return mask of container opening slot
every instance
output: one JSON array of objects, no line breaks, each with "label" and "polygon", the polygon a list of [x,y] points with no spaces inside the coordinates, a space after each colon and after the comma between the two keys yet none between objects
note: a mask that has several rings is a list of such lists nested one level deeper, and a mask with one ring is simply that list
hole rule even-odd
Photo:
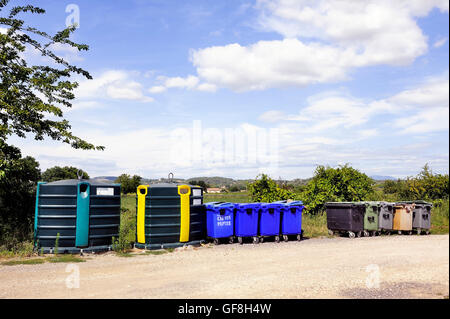
[{"label": "container opening slot", "polygon": [[81,184],[79,190],[80,188],[80,193],[85,193],[87,191],[88,185],[86,184]]}]

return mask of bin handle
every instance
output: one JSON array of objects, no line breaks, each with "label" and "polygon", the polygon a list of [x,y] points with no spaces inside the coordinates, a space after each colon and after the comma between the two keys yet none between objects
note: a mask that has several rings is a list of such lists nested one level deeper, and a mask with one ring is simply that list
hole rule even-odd
[{"label": "bin handle", "polygon": [[77,178],[78,180],[82,180],[83,174],[81,169],[78,169],[77,172]]}]

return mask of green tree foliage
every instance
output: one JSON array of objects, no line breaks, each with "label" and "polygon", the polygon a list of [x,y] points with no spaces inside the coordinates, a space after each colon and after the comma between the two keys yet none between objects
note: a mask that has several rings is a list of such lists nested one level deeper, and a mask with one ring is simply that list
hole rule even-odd
[{"label": "green tree foliage", "polygon": [[202,180],[191,180],[188,182],[192,185],[193,185],[197,186],[202,187],[202,188],[205,193],[207,192],[207,188],[208,188],[211,186],[204,181]]},{"label": "green tree foliage", "polygon": [[271,202],[280,200],[295,199],[295,194],[288,190],[280,188],[277,183],[265,174],[260,174],[253,183],[248,183],[247,188],[251,197],[252,201],[257,202]]},{"label": "green tree foliage", "polygon": [[142,178],[140,176],[136,175],[135,174],[132,178],[130,175],[126,174],[121,174],[115,181],[115,183],[120,183],[121,185],[121,191],[123,194],[136,193],[137,188],[141,183]]},{"label": "green tree foliage", "polygon": [[90,178],[88,174],[84,171],[75,167],[69,166],[62,167],[56,166],[46,170],[42,175],[42,180],[46,182],[51,182],[60,180],[73,179],[78,179],[78,173],[82,179],[88,179]]},{"label": "green tree foliage", "polygon": [[364,200],[373,193],[373,189],[374,181],[365,174],[360,172],[346,164],[337,168],[318,166],[312,179],[307,185],[300,197],[304,202],[309,212],[313,214],[317,214],[324,209],[324,204],[329,201],[357,201]]},{"label": "green tree foliage", "polygon": [[[77,149],[105,149],[101,146],[95,146],[72,134],[69,122],[63,118],[63,112],[61,107],[72,107],[71,102],[74,98],[73,91],[79,84],[69,80],[72,75],[78,75],[91,79],[90,74],[86,71],[70,64],[52,51],[52,47],[59,45],[75,48],[80,51],[88,50],[88,45],[78,44],[70,40],[70,35],[75,31],[76,27],[72,26],[52,35],[25,24],[24,20],[18,19],[18,14],[44,14],[45,10],[30,5],[13,7],[5,16],[0,16],[0,27],[6,28],[6,33],[0,33],[0,139],[5,143],[7,137],[14,134],[25,139],[27,133],[33,134],[36,140],[43,140],[46,136],[66,143]],[[51,61],[46,65],[29,65],[25,59],[28,49],[34,49]],[[0,15],[3,11],[11,0],[0,0]]]},{"label": "green tree foliage", "polygon": [[445,199],[449,199],[449,175],[433,174],[433,173],[428,164],[426,164],[418,175],[414,177],[406,179],[404,187],[400,191],[400,195],[402,199],[411,200],[425,199],[426,200]]},{"label": "green tree foliage", "polygon": [[30,239],[33,222],[36,182],[40,179],[41,175],[39,164],[34,158],[30,157],[22,158],[20,150],[14,146],[3,145],[0,149],[0,160],[2,164],[3,177],[0,180],[0,246],[6,245],[8,248],[26,239]]}]

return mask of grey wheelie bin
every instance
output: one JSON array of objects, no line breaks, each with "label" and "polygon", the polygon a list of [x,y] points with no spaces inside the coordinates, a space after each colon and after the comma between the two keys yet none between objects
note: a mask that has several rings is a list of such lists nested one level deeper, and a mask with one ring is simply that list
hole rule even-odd
[{"label": "grey wheelie bin", "polygon": [[431,215],[432,203],[427,202],[425,201],[420,200],[416,201],[402,202],[408,204],[414,204],[413,214],[412,219],[412,227],[415,232],[419,235],[423,233],[430,234],[431,222]]}]

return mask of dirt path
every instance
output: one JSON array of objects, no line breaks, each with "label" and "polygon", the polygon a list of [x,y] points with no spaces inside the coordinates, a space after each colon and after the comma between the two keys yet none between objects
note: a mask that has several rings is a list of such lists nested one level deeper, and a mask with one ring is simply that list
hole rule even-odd
[{"label": "dirt path", "polygon": [[[300,242],[276,243],[250,244],[241,246],[237,244],[181,250],[166,255],[146,255],[129,258],[122,258],[109,254],[94,256],[84,263],[72,264],[79,268],[80,288],[67,288],[66,279],[74,273],[69,264],[51,264],[8,266],[0,266],[0,298],[442,298],[449,294],[449,235],[434,235],[429,236],[399,236],[353,239],[342,238],[328,239],[313,239]],[[377,276],[380,283],[376,289]],[[73,282],[69,277],[69,284]]]}]

